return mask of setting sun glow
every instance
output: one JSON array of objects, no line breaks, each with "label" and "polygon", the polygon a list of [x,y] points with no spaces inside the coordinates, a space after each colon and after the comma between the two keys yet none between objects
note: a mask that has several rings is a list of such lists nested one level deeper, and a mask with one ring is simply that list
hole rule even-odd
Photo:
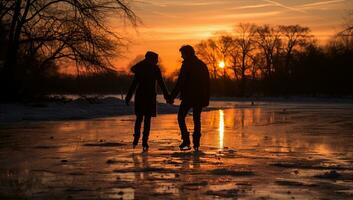
[{"label": "setting sun glow", "polygon": [[225,66],[225,62],[224,61],[221,61],[219,62],[219,66],[222,70]]}]

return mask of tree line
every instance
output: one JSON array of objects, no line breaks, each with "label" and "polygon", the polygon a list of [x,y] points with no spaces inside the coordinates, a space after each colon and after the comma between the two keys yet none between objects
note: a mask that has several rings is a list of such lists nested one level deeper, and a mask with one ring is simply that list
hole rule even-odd
[{"label": "tree line", "polygon": [[[352,79],[353,65],[353,32],[351,26],[338,33],[324,45],[319,43],[317,39],[312,35],[310,28],[297,25],[280,25],[276,26],[266,25],[246,24],[242,23],[235,27],[234,32],[228,33],[219,33],[208,39],[202,41],[196,45],[197,53],[200,58],[208,64],[212,80],[212,90],[214,95],[227,96],[279,95],[353,95],[353,83]],[[220,66],[221,61],[224,66]]]}]

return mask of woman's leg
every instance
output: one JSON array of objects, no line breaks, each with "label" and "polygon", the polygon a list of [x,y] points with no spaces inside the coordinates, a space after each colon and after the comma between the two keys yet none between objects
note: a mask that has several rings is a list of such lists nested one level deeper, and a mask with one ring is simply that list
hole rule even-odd
[{"label": "woman's leg", "polygon": [[136,115],[136,118],[134,130],[134,137],[133,146],[135,147],[138,143],[140,137],[140,133],[142,121],[143,119],[143,115]]},{"label": "woman's leg", "polygon": [[143,147],[149,148],[148,147],[148,140],[150,131],[151,117],[152,116],[144,116],[144,123],[143,138],[143,144],[142,142]]}]

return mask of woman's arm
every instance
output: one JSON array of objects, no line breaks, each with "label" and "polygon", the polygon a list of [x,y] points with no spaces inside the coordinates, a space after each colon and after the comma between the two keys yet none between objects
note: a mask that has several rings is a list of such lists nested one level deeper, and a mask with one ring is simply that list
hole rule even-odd
[{"label": "woman's arm", "polygon": [[162,91],[165,99],[168,100],[169,98],[169,92],[166,86],[161,73],[160,69],[158,69],[157,72],[157,80],[158,84]]},{"label": "woman's arm", "polygon": [[133,79],[133,81],[130,87],[126,97],[125,98],[125,102],[128,106],[130,101],[132,97],[132,96],[134,93],[138,83],[136,76],[136,74]]}]

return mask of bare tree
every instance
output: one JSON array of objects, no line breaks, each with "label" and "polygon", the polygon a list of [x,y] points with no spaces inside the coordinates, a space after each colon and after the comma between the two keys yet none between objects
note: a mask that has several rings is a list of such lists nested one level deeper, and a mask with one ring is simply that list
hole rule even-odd
[{"label": "bare tree", "polygon": [[225,66],[223,68],[223,77],[226,78],[227,78],[227,68],[232,68],[227,65],[231,63],[231,56],[236,47],[235,47],[234,43],[234,39],[231,35],[227,34],[223,34],[219,36],[216,41],[216,45],[218,52],[219,61],[224,62]]},{"label": "bare tree", "polygon": [[[241,75],[241,71],[239,66],[240,60],[239,56],[240,54],[240,49],[234,41],[232,50],[231,50],[229,58],[230,68],[233,72],[234,76],[236,80],[240,80],[241,78],[240,73]],[[235,40],[234,37],[233,40]]]},{"label": "bare tree", "polygon": [[353,35],[353,10],[351,10],[348,14],[346,21],[346,26],[344,31],[349,33],[350,37],[351,36]]},{"label": "bare tree", "polygon": [[246,72],[249,67],[251,63],[251,59],[250,57],[251,53],[255,50],[256,46],[255,45],[255,25],[251,24],[244,24],[240,23],[236,28],[235,34],[235,42],[237,46],[238,50],[236,53],[238,56],[240,62],[238,66],[238,67],[240,74],[241,79],[244,80],[246,79]]},{"label": "bare tree", "polygon": [[13,71],[17,64],[18,56],[19,51],[27,56],[40,58],[39,70],[44,70],[52,60],[70,60],[74,62],[78,72],[82,69],[89,70],[97,70],[106,69],[111,67],[110,59],[115,56],[119,55],[117,51],[123,44],[123,40],[117,33],[113,32],[106,22],[109,16],[113,14],[118,14],[122,19],[126,19],[134,25],[138,20],[134,13],[128,6],[128,2],[123,0],[14,0],[10,1],[1,1],[0,6],[3,7],[0,20],[11,25],[7,34],[8,45],[5,66],[8,70]]},{"label": "bare tree", "polygon": [[281,25],[283,26],[279,26],[279,30],[281,31],[283,44],[282,50],[284,54],[284,67],[283,72],[288,75],[292,74],[292,70],[290,66],[292,60],[293,54],[295,51],[301,51],[309,42],[313,37],[310,33],[311,32],[309,28],[307,27],[303,27],[299,25],[291,25],[285,26]]},{"label": "bare tree", "polygon": [[262,66],[263,66],[265,62],[264,55],[263,57],[262,53],[254,53],[250,55],[251,63],[249,70],[251,75],[251,79],[254,80],[258,79],[261,75],[261,73],[263,74]]},{"label": "bare tree", "polygon": [[[218,34],[213,38],[203,41],[196,45],[196,49],[197,53],[203,61],[204,60],[211,68],[211,72],[212,78],[216,79],[219,75],[220,70],[219,65],[220,62],[225,62],[226,64],[230,63],[231,59],[231,55],[234,47],[234,41],[232,36],[226,33],[222,33]],[[226,66],[222,69],[223,71],[221,72],[224,77],[228,76],[227,75],[227,66]]]},{"label": "bare tree", "polygon": [[265,25],[261,26],[257,26],[256,29],[256,42],[259,48],[263,55],[265,62],[265,67],[261,69],[267,79],[271,79],[273,73],[275,69],[274,65],[274,61],[276,54],[279,54],[281,43],[281,34],[278,28],[276,27],[272,27],[268,25]]},{"label": "bare tree", "polygon": [[343,30],[336,34],[331,43],[333,42],[335,44],[329,44],[332,45],[330,46],[335,45],[337,49],[353,50],[353,11],[351,11],[348,15],[345,21],[345,24]]},{"label": "bare tree", "polygon": [[217,53],[217,47],[216,43],[214,39],[207,39],[209,40],[202,41],[198,44],[195,46],[197,55],[210,67],[211,67],[211,76],[214,80],[215,79],[218,77],[218,61],[219,61]]}]

